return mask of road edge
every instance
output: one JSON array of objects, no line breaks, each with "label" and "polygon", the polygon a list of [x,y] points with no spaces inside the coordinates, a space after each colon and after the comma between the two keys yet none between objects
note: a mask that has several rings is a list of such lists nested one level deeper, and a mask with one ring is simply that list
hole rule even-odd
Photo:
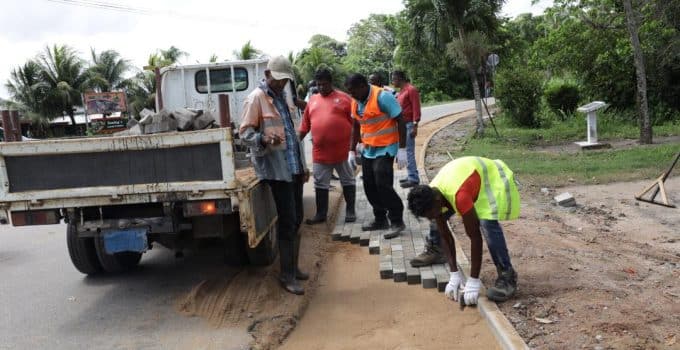
[{"label": "road edge", "polygon": [[[499,344],[504,350],[529,349],[528,345],[524,341],[515,328],[500,310],[495,302],[488,300],[485,295],[480,295],[477,307],[480,313],[487,323]],[[419,170],[426,182],[429,182],[425,166],[426,153],[430,143],[435,135],[444,129],[454,124],[467,117],[470,117],[472,109],[436,119],[439,120],[459,115],[459,116],[450,122],[432,132],[425,140],[419,154],[419,163],[424,166]],[[470,266],[469,260],[462,249],[460,244],[456,244],[456,254],[458,258],[457,262],[459,269],[467,279]],[[454,231],[449,222],[448,223],[452,233]],[[454,233],[454,241],[458,241]]]}]

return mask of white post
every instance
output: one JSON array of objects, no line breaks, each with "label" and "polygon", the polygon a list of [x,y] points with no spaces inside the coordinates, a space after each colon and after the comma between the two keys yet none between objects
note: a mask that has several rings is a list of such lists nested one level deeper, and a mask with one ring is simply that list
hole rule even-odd
[{"label": "white post", "polygon": [[590,144],[598,144],[597,127],[596,111],[592,111],[587,114],[587,130],[588,128],[587,142]]}]

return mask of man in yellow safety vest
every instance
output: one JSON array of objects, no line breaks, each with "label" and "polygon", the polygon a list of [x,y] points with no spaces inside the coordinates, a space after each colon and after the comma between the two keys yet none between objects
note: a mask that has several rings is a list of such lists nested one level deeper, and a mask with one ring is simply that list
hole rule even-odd
[{"label": "man in yellow safety vest", "polygon": [[[420,185],[413,188],[408,196],[408,207],[415,216],[428,218],[435,221],[441,236],[443,247],[447,252],[449,264],[452,272],[445,292],[446,296],[458,301],[460,289],[466,305],[477,304],[481,283],[479,279],[482,255],[482,233],[486,240],[489,251],[498,273],[495,285],[487,290],[487,297],[494,301],[505,301],[514,295],[517,287],[517,274],[511,264],[503,232],[499,220],[511,220],[519,217],[520,199],[513,173],[503,161],[477,157],[461,157],[450,162],[442,168],[429,185]],[[446,221],[454,213],[461,214],[465,230],[471,241],[471,265],[470,278],[463,284],[462,274],[457,270],[455,244]]]}]

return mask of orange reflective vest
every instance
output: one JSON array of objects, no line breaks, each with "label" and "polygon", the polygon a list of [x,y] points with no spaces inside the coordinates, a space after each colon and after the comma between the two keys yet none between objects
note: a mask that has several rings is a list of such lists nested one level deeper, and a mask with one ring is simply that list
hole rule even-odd
[{"label": "orange reflective vest", "polygon": [[358,106],[357,100],[353,99],[351,104],[352,116],[360,123],[361,142],[367,145],[377,147],[384,147],[399,142],[398,124],[396,120],[380,110],[378,102],[378,96],[384,90],[376,86],[371,86],[367,102],[365,106],[363,116],[357,114]]}]

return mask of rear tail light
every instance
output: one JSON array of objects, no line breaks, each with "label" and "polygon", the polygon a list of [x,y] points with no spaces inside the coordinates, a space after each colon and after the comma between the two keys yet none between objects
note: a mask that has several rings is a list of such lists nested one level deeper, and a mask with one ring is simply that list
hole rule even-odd
[{"label": "rear tail light", "polygon": [[183,208],[183,213],[185,217],[205,216],[218,215],[228,214],[232,213],[232,210],[230,200],[211,200],[203,201],[185,202]]},{"label": "rear tail light", "polygon": [[56,224],[60,222],[61,216],[57,210],[39,210],[35,211],[20,211],[11,213],[11,219],[13,226],[43,225]]}]

